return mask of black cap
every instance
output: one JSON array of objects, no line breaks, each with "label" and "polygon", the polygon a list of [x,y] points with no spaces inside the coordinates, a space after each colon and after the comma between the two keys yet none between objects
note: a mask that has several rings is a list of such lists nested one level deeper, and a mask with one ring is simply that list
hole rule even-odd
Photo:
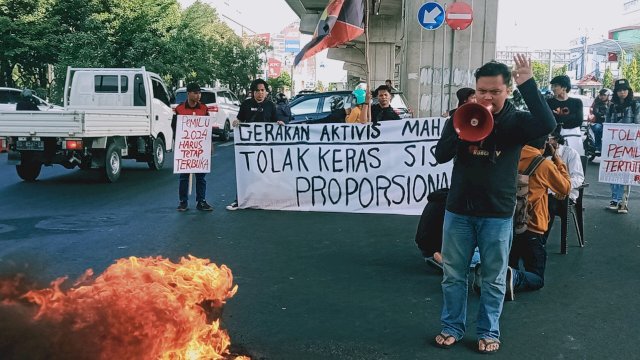
[{"label": "black cap", "polygon": [[620,90],[631,90],[628,80],[624,79],[618,79],[620,80],[616,80],[614,84],[614,92],[616,92]]},{"label": "black cap", "polygon": [[201,90],[200,86],[196,83],[189,83],[186,88],[186,91],[189,92],[201,92]]},{"label": "black cap", "polygon": [[604,88],[599,91],[599,95],[606,95],[610,94],[608,92],[609,90],[605,88]]}]

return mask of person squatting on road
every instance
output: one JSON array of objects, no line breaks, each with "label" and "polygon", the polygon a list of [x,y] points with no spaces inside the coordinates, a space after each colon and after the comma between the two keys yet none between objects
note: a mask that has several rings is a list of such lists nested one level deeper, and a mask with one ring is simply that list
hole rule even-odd
[{"label": "person squatting on road", "polygon": [[583,120],[583,104],[580,99],[568,97],[571,89],[571,82],[568,76],[564,75],[560,75],[555,77],[550,81],[554,97],[547,100],[549,106],[553,112],[558,126],[561,127],[560,133],[564,136],[567,145],[575,149],[580,155],[584,154],[582,142],[582,134],[580,130]]},{"label": "person squatting on road", "polygon": [[[201,89],[199,85],[195,83],[191,83],[186,86],[187,95],[187,99],[176,107],[172,123],[172,127],[175,135],[177,115],[187,115],[210,116],[206,105],[200,102],[201,96]],[[211,211],[214,209],[205,201],[206,193],[206,181],[205,177],[206,173],[195,173],[196,193],[196,209],[203,211]],[[188,201],[189,173],[181,173],[179,177],[179,203],[177,210],[182,212],[188,210]]]},{"label": "person squatting on road", "polygon": [[[610,123],[631,123],[640,124],[640,104],[633,99],[633,90],[630,86],[628,80],[624,79],[615,80],[613,94],[611,104],[607,113],[605,122]],[[612,198],[607,208],[616,211],[620,214],[628,214],[628,200],[630,193],[630,185],[610,184],[612,194]]]},{"label": "person squatting on road", "polygon": [[[509,256],[509,267],[507,271],[507,280],[505,300],[511,301],[515,299],[514,291],[529,290],[538,290],[544,286],[544,274],[547,255],[545,247],[546,240],[545,235],[549,225],[548,192],[551,191],[563,198],[567,196],[571,189],[570,177],[565,164],[552,146],[547,142],[549,136],[545,135],[531,141],[523,147],[518,167],[518,172],[523,173],[537,157],[541,157],[546,147],[551,157],[551,160],[544,158],[535,171],[529,178],[528,189],[529,219],[527,223],[527,228],[524,232],[515,235]],[[522,260],[522,269],[519,265]]]},{"label": "person squatting on road", "polygon": [[[262,79],[255,79],[250,86],[250,90],[252,97],[243,101],[240,107],[237,117],[232,124],[235,128],[241,123],[274,122],[280,125],[285,125],[284,120],[279,120],[277,116],[276,105],[271,101],[267,99],[269,90],[267,82]],[[238,209],[238,201],[237,198],[232,203],[226,206],[226,209],[232,211]]]},{"label": "person squatting on road", "polygon": [[491,108],[495,123],[491,134],[483,141],[472,143],[461,140],[454,129],[451,118],[446,122],[442,135],[436,146],[435,159],[442,164],[454,159],[450,190],[447,200],[443,232],[443,305],[441,317],[441,333],[435,337],[435,345],[448,349],[465,335],[469,268],[475,246],[479,247],[482,269],[482,277],[480,301],[477,319],[478,352],[491,353],[498,351],[500,346],[499,320],[504,302],[508,258],[513,229],[513,219],[516,200],[516,175],[522,147],[531,140],[550,133],[557,126],[552,112],[543,99],[534,80],[530,60],[519,54],[514,59],[516,67],[513,71],[514,79],[531,112],[518,111],[507,99],[511,91],[512,74],[506,64],[490,61],[475,71],[477,103]]}]

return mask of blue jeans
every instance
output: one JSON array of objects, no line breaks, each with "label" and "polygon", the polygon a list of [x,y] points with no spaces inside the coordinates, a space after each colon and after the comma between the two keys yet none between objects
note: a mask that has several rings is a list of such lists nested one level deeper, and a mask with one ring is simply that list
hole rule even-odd
[{"label": "blue jeans", "polygon": [[[199,202],[205,200],[206,192],[206,186],[205,173],[195,173],[195,174],[196,202]],[[191,174],[185,173],[181,173],[179,183],[179,200],[184,202],[188,201],[188,191],[189,175]]]},{"label": "blue jeans", "polygon": [[[545,239],[544,234],[539,234],[529,231],[525,231],[524,233],[516,235],[514,239],[509,257],[509,266],[512,267],[514,277],[513,281],[515,290],[538,290],[544,286],[544,274],[546,263],[547,255],[544,243]],[[520,270],[519,261],[522,260],[524,270]]]},{"label": "blue jeans", "polygon": [[626,205],[628,201],[628,199],[630,192],[630,186],[628,185],[616,184],[610,184],[611,189],[612,193],[612,201],[614,201],[620,204]]},{"label": "blue jeans", "polygon": [[458,341],[462,338],[466,329],[468,282],[469,268],[475,247],[479,247],[480,259],[482,266],[482,277],[480,303],[477,319],[477,338],[500,338],[499,322],[504,300],[505,292],[506,272],[513,231],[513,225],[512,218],[491,218],[459,215],[446,210],[443,231],[443,244],[442,248],[444,276],[442,281],[443,301],[443,307],[441,316],[442,332],[454,336]]},{"label": "blue jeans", "polygon": [[595,146],[597,150],[601,152],[602,148],[602,144],[603,126],[601,123],[594,123],[590,126],[594,134],[595,139],[594,140]]}]

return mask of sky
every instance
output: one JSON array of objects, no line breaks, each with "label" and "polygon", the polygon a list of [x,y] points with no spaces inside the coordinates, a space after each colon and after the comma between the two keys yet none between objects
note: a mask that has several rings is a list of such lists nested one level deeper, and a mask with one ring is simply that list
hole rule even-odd
[{"label": "sky", "polygon": [[[510,46],[520,46],[532,49],[566,49],[574,46],[570,43],[584,34],[589,35],[589,43],[599,42],[601,38],[607,34],[607,30],[620,26],[623,0],[534,0],[530,1],[514,0],[499,0],[498,17],[497,40],[498,49]],[[260,33],[279,33],[286,25],[299,19],[284,0],[202,0],[216,7],[241,10],[231,11],[234,19],[253,31]],[[183,7],[190,5],[194,0],[179,0]],[[471,4],[474,0],[465,0]]]},{"label": "sky", "polygon": [[532,1],[510,0],[499,0],[498,15],[497,42],[498,48],[503,49],[509,46],[521,46],[528,47],[532,50],[553,49],[567,49],[572,48],[571,41],[585,34],[589,36],[588,43],[600,42],[602,37],[607,37],[607,30],[620,27],[623,20],[620,16],[623,10],[622,4],[625,0],[597,0],[538,0]]}]

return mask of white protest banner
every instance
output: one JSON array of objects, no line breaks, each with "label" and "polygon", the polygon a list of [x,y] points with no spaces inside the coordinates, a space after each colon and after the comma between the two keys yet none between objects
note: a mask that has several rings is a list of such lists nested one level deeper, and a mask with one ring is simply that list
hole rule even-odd
[{"label": "white protest banner", "polygon": [[205,116],[178,115],[176,125],[176,134],[174,156],[174,173],[209,173],[211,166],[211,117]]},{"label": "white protest banner", "polygon": [[602,147],[602,155],[599,170],[599,182],[629,185],[640,185],[640,124],[631,124],[605,123],[603,128]]},{"label": "white protest banner", "polygon": [[243,125],[235,129],[235,148],[236,172],[239,207],[280,210],[381,213],[420,215],[427,201],[427,195],[440,188],[449,187],[453,162],[441,165],[436,163],[433,153],[446,119],[440,118],[425,118],[381,122],[379,126],[356,124],[279,125],[271,123],[255,123]]}]

